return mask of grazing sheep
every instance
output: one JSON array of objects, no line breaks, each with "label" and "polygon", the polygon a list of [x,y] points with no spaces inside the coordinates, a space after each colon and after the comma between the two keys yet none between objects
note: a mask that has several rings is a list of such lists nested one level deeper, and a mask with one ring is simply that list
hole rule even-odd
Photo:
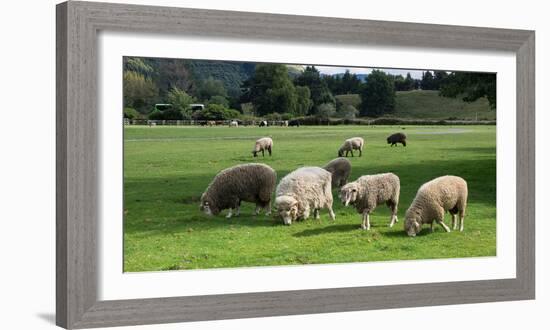
[{"label": "grazing sheep", "polygon": [[300,127],[300,121],[296,119],[292,120],[290,120],[289,123],[288,127],[289,126],[291,126]]},{"label": "grazing sheep", "polygon": [[370,224],[369,215],[378,205],[385,203],[391,209],[390,228],[398,221],[397,216],[397,210],[399,201],[400,189],[400,181],[398,176],[392,173],[383,173],[385,174],[368,175],[362,176],[355,181],[347,184],[342,187],[340,193],[340,198],[345,206],[351,204],[355,205],[357,212],[362,214],[362,222],[361,229],[370,230]]},{"label": "grazing sheep", "polygon": [[233,120],[234,121],[230,121],[229,126],[230,127],[237,127],[239,126],[237,121]]},{"label": "grazing sheep", "polygon": [[254,215],[258,214],[261,208],[265,210],[267,215],[271,214],[271,199],[276,183],[276,172],[270,167],[264,164],[251,163],[234,166],[223,170],[217,174],[201,196],[200,210],[209,215],[216,215],[225,209],[230,209],[226,217],[230,218],[235,210],[237,215],[239,215],[241,201],[256,203],[256,209]]},{"label": "grazing sheep", "polygon": [[332,188],[339,188],[346,184],[350,174],[351,174],[351,162],[345,158],[341,157],[333,160],[326,164],[323,168],[332,174]]},{"label": "grazing sheep", "polygon": [[405,148],[406,146],[406,140],[407,138],[405,134],[400,132],[396,133],[395,133],[387,137],[387,143],[392,145],[390,146],[392,147],[398,143],[401,143]]},{"label": "grazing sheep", "polygon": [[268,122],[264,120],[265,121],[260,121],[259,126],[260,127],[266,127],[268,126]]},{"label": "grazing sheep", "polygon": [[362,150],[364,145],[364,141],[363,138],[358,137],[354,137],[346,140],[345,141],[338,151],[338,157],[342,157],[344,156],[344,152],[345,150],[345,155],[347,158],[349,152],[351,152],[352,157],[354,156],[353,151],[354,150],[359,150],[360,154],[358,155],[361,156],[362,154]]},{"label": "grazing sheep", "polygon": [[434,220],[443,227],[445,231],[450,232],[450,228],[443,223],[445,211],[449,211],[452,216],[452,222],[453,230],[457,230],[457,213],[460,218],[460,231],[463,231],[465,211],[466,210],[468,190],[466,181],[460,177],[454,176],[443,176],[432,180],[422,185],[419,189],[405,216],[404,228],[409,236],[416,236],[421,230],[422,225],[429,223],[431,226],[431,231],[433,231],[433,224]]},{"label": "grazing sheep", "polygon": [[281,126],[283,127],[287,127],[289,126],[289,122],[288,120],[284,120],[281,122]]},{"label": "grazing sheep", "polygon": [[313,210],[315,219],[319,219],[319,210],[322,208],[328,208],[330,219],[335,220],[335,215],[332,208],[333,200],[331,189],[331,173],[319,167],[302,167],[286,175],[280,182],[276,190],[276,198],[275,202],[279,216],[283,219],[284,224],[289,225],[294,221],[301,219],[307,219]]},{"label": "grazing sheep", "polygon": [[262,155],[263,157],[266,149],[271,157],[272,151],[273,143],[272,139],[269,137],[259,138],[255,143],[255,145],[252,151],[253,156],[257,158],[257,153],[261,151]]}]

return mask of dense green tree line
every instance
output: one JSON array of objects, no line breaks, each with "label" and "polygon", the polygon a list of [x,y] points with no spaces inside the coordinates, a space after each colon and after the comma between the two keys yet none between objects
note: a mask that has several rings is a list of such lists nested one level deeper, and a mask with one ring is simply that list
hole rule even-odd
[{"label": "dense green tree line", "polygon": [[[408,91],[416,89],[439,90],[441,96],[462,98],[467,103],[486,96],[492,107],[496,109],[496,74],[436,71],[424,71],[421,79],[414,79],[409,75],[392,75],[380,70],[373,70],[370,74],[358,76],[347,71],[343,74],[323,75],[315,66],[307,66],[301,70],[299,66],[290,66],[282,64],[263,64],[210,61],[124,57],[124,117],[133,118],[139,117],[155,119],[229,119],[246,116],[269,118],[287,118],[307,116],[353,118],[357,116],[376,117],[394,112],[396,91]],[[342,103],[335,95],[358,94],[361,102],[353,105]],[[193,102],[206,105],[203,110],[192,109]],[[167,109],[155,109],[154,104],[171,104]]]}]

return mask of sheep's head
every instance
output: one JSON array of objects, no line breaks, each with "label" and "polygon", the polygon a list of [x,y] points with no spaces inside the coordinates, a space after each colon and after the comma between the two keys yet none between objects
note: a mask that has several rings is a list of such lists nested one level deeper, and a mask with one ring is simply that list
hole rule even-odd
[{"label": "sheep's head", "polygon": [[343,147],[342,149],[341,147],[338,151],[338,157],[342,157],[344,153]]},{"label": "sheep's head", "polygon": [[342,202],[346,207],[350,204],[354,204],[356,201],[358,197],[358,193],[359,189],[358,185],[356,183],[352,182],[345,185],[341,188],[339,196]]},{"label": "sheep's head", "polygon": [[413,237],[417,235],[421,230],[421,224],[420,220],[416,217],[407,215],[405,220],[404,223],[404,229],[408,236]]},{"label": "sheep's head", "polygon": [[220,211],[206,194],[207,193],[203,193],[201,197],[200,210],[206,214],[210,216],[219,214]]},{"label": "sheep's head", "polygon": [[277,212],[282,219],[285,225],[289,225],[298,218],[298,201],[294,197],[285,195],[286,196],[281,196],[277,197],[275,201]]},{"label": "sheep's head", "polygon": [[389,137],[388,136],[387,141],[388,144],[393,143],[391,141],[391,137]]}]

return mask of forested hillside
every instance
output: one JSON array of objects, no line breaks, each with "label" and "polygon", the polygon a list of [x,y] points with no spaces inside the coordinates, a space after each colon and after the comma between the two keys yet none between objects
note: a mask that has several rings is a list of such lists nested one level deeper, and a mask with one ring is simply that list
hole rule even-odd
[{"label": "forested hillside", "polygon": [[[296,117],[337,118],[376,117],[385,116],[421,118],[475,118],[485,111],[484,118],[495,118],[496,98],[496,74],[432,71],[422,71],[422,79],[413,79],[409,73],[404,77],[400,75],[392,75],[381,69],[372,70],[368,75],[358,75],[346,71],[325,75],[313,66],[203,60],[124,57],[124,115],[128,118],[141,118],[171,120],[189,119],[206,120],[243,119],[261,118],[270,119],[290,119]],[[412,93],[403,99],[401,93]],[[190,106],[197,103],[205,107]],[[154,104],[164,104],[161,108]]]}]

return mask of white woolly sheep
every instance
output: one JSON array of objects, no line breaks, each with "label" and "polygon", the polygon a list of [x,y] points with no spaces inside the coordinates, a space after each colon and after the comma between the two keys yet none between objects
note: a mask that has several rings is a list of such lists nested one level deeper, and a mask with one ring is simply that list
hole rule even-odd
[{"label": "white woolly sheep", "polygon": [[345,140],[345,141],[338,151],[338,157],[340,157],[344,156],[344,151],[347,158],[349,152],[351,152],[352,157],[354,156],[353,151],[354,150],[359,150],[359,156],[363,155],[362,154],[362,150],[364,145],[364,141],[363,138],[359,137],[356,137]]},{"label": "white woolly sheep", "polygon": [[273,143],[272,139],[269,137],[264,137],[257,140],[256,139],[255,145],[252,151],[253,156],[256,157],[258,152],[262,151],[262,156],[266,155],[265,154],[265,150],[267,150],[270,156],[272,155],[272,151]]},{"label": "white woolly sheep", "polygon": [[434,221],[441,225],[447,232],[451,232],[449,228],[443,221],[445,212],[448,211],[452,216],[452,226],[455,231],[457,228],[457,214],[460,218],[460,231],[463,231],[464,225],[464,218],[466,209],[468,190],[466,181],[460,177],[454,176],[443,176],[432,180],[422,185],[419,189],[405,216],[404,226],[405,230],[409,236],[416,236],[421,230],[422,224],[430,224],[433,232],[433,223]]},{"label": "white woolly sheep", "polygon": [[217,174],[201,196],[201,202],[200,209],[205,213],[209,215],[216,215],[225,209],[230,209],[226,218],[231,218],[234,209],[239,216],[241,201],[256,203],[255,215],[258,214],[261,208],[265,209],[267,215],[271,214],[271,199],[276,183],[276,172],[270,167],[264,164],[250,163],[235,166],[222,170]]},{"label": "white woolly sheep", "polygon": [[358,213],[362,214],[362,222],[361,229],[370,230],[370,224],[369,215],[377,206],[385,202],[391,211],[390,228],[398,221],[397,216],[397,210],[399,201],[400,189],[400,181],[398,176],[392,173],[383,173],[385,174],[368,175],[362,176],[355,181],[347,184],[342,187],[340,193],[340,198],[346,207],[350,204],[354,205]]},{"label": "white woolly sheep", "polygon": [[237,127],[239,126],[237,121],[233,120],[234,121],[230,121],[229,126],[230,127]]},{"label": "white woolly sheep", "polygon": [[330,219],[335,220],[335,215],[332,208],[333,200],[331,189],[331,173],[319,167],[302,167],[286,175],[280,182],[276,190],[276,198],[275,202],[279,216],[283,219],[284,224],[289,225],[294,221],[301,219],[305,220],[309,218],[311,211],[313,211],[315,219],[319,219],[319,210],[323,208],[328,208]]},{"label": "white woolly sheep", "polygon": [[339,188],[346,184],[349,177],[351,173],[352,166],[350,161],[345,158],[341,157],[333,160],[326,164],[323,168],[332,174],[332,188]]}]

